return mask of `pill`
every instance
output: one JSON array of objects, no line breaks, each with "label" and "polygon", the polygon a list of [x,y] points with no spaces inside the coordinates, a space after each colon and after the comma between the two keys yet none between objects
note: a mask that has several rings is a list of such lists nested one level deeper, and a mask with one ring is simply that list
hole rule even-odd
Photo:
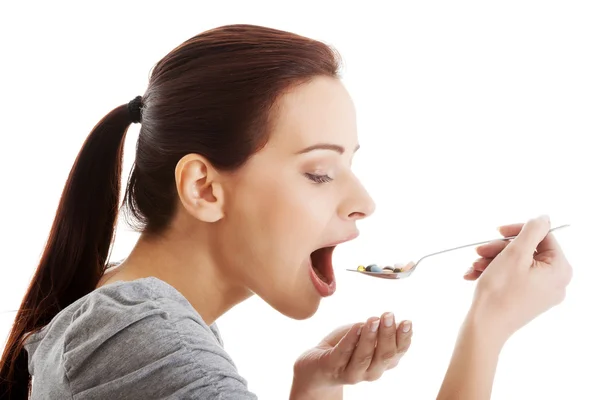
[{"label": "pill", "polygon": [[382,272],[382,268],[374,264],[372,264],[366,267],[366,271],[371,272]]},{"label": "pill", "polygon": [[394,268],[393,271],[394,273],[398,273],[402,272],[402,269],[400,268]]},{"label": "pill", "polygon": [[387,266],[383,268],[384,271],[389,270],[389,271],[393,271],[394,269],[394,268],[390,266]]},{"label": "pill", "polygon": [[356,269],[359,271],[364,271],[366,270],[364,266],[362,265],[361,265]]}]

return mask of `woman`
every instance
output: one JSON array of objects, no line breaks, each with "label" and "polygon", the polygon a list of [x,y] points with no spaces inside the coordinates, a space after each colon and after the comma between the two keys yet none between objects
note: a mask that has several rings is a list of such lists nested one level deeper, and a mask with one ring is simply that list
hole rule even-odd
[{"label": "woman", "polygon": [[[145,95],[111,111],[90,133],[69,175],[43,256],[21,306],[2,357],[0,391],[4,399],[26,399],[31,385],[31,398],[140,399],[153,398],[254,399],[222,345],[215,321],[233,306],[256,294],[281,313],[298,320],[313,316],[322,298],[336,291],[330,255],[336,245],[357,237],[356,222],[374,213],[374,203],[349,168],[358,145],[353,105],[338,77],[338,59],[335,52],[320,42],[282,31],[249,25],[234,25],[208,31],[181,44],[155,66]],[[527,223],[501,227],[501,234],[519,236],[508,244],[500,242],[483,245],[467,279],[480,279],[440,393],[439,399],[489,399],[498,355],[510,335],[563,298],[572,270],[549,231],[549,219],[541,217]],[[291,399],[341,399],[343,385],[377,378],[396,364],[411,342],[411,323],[397,323],[389,312],[379,317],[333,331],[320,345],[302,355],[294,365]],[[117,217],[124,135],[131,123],[141,123],[135,161],[124,197],[131,221],[143,233],[129,257],[115,268],[105,269]]]}]

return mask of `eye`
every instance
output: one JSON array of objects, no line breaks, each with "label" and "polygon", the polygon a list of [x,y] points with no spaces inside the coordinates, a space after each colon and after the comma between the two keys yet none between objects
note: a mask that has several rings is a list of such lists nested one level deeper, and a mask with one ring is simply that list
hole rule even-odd
[{"label": "eye", "polygon": [[321,175],[317,174],[305,173],[305,176],[312,181],[319,184],[324,183],[326,183],[332,181],[333,179],[327,175]]}]

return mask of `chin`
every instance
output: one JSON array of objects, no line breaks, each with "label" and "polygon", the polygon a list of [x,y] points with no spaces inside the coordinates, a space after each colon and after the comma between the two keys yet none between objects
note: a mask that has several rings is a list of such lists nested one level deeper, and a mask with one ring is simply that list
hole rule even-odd
[{"label": "chin", "polygon": [[[272,307],[283,315],[296,320],[304,320],[313,316],[318,310],[322,299],[332,296],[336,290],[336,281],[332,263],[332,256],[337,244],[342,241],[314,249],[301,264],[299,272],[293,282],[283,282],[273,291],[272,286],[262,294],[255,292]],[[295,287],[285,286],[289,283]],[[286,270],[293,270],[292,267]]]},{"label": "chin", "polygon": [[320,305],[320,300],[321,300],[318,296],[312,297],[307,299],[306,297],[301,300],[300,299],[290,302],[288,300],[287,304],[277,306],[271,305],[282,314],[290,318],[297,320],[304,320],[309,318],[313,316],[317,312]]}]

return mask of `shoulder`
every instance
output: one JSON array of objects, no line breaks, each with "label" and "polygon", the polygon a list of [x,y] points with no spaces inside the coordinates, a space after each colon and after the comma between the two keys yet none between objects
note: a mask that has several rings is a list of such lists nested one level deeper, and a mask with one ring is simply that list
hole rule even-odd
[{"label": "shoulder", "polygon": [[[145,278],[130,282],[118,282],[100,288],[87,296],[85,300],[72,310],[66,340],[72,346],[77,346],[84,340],[98,340],[104,342],[108,337],[112,337],[126,331],[132,332],[138,330],[142,327],[147,328],[154,326],[160,330],[147,331],[145,335],[162,334],[167,330],[174,332],[184,329],[193,329],[195,335],[208,336],[219,345],[223,345],[217,327],[209,327],[186,299],[175,289],[169,285],[155,278]],[[92,336],[81,333],[90,333],[94,332]]]},{"label": "shoulder", "polygon": [[180,293],[165,283],[153,277],[131,282],[120,282],[105,286],[95,291],[70,311],[68,327],[64,330],[62,355],[66,377],[74,394],[87,398],[117,398],[124,393],[134,393],[141,398],[179,396],[207,399],[224,398],[231,392],[231,398],[248,399],[256,398],[246,390],[246,381],[239,375],[233,362],[224,349],[216,327],[208,326]]}]

